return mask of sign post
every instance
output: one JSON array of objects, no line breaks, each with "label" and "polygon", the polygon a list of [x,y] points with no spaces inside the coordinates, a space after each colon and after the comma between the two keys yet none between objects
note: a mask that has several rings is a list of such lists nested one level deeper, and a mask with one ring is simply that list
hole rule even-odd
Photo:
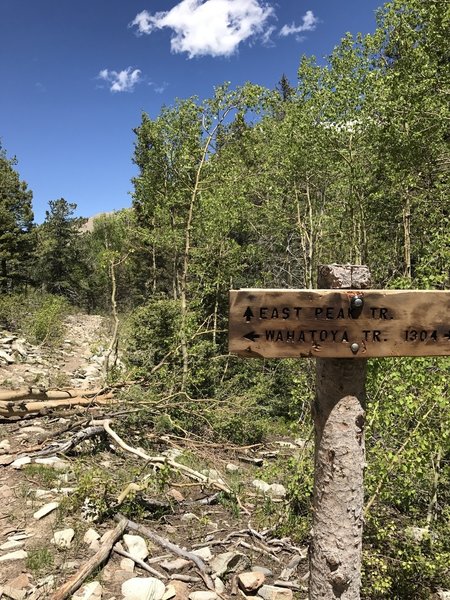
[{"label": "sign post", "polygon": [[359,600],[360,596],[363,513],[363,475],[365,460],[365,444],[364,440],[366,359],[372,357],[450,355],[450,291],[370,290],[370,274],[367,266],[327,265],[319,268],[319,290],[279,290],[247,289],[230,291],[229,350],[241,356],[258,358],[316,357],[316,397],[312,409],[315,432],[315,468],[312,542],[310,548],[310,573],[309,600]]}]

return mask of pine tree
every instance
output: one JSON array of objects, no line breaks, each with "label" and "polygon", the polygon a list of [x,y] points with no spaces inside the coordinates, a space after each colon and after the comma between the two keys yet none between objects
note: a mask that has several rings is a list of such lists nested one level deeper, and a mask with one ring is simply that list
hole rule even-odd
[{"label": "pine tree", "polygon": [[0,146],[0,288],[2,293],[6,293],[25,285],[29,280],[30,257],[34,247],[33,226],[32,193],[14,168],[17,163],[16,159],[8,159],[4,150]]}]

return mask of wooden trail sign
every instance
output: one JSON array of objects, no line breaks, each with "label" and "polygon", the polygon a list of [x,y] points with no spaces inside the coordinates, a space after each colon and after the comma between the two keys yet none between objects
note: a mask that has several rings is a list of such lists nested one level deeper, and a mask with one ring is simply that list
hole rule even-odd
[{"label": "wooden trail sign", "polygon": [[278,358],[312,357],[331,358],[450,355],[450,291],[373,290],[367,289],[343,290],[244,289],[230,291],[229,338],[229,351],[247,357]]}]

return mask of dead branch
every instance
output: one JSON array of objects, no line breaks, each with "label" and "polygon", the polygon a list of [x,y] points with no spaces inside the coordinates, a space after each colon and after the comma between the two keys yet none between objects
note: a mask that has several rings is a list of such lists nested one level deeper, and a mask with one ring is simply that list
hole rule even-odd
[{"label": "dead branch", "polygon": [[20,402],[0,401],[0,417],[11,417],[24,416],[33,413],[41,413],[51,409],[71,408],[75,406],[89,406],[95,404],[110,404],[113,397],[112,392],[100,396],[96,396],[91,398],[82,396],[36,402]]},{"label": "dead branch", "polygon": [[91,426],[76,433],[69,439],[65,441],[52,443],[42,450],[35,452],[32,454],[28,453],[29,456],[34,457],[40,457],[66,453],[85,440],[105,432],[102,426]]},{"label": "dead branch", "polygon": [[148,464],[156,466],[162,466],[167,465],[185,475],[191,479],[206,485],[210,485],[228,494],[232,493],[229,487],[224,483],[210,478],[203,474],[164,456],[150,456],[143,451],[132,447],[122,440],[118,434],[111,429],[110,425],[110,421],[108,419],[101,421],[92,421],[92,425],[102,425],[107,434],[123,449],[145,460]]},{"label": "dead branch", "polygon": [[85,562],[79,570],[64,584],[51,595],[50,600],[64,600],[76,591],[83,583],[99,566],[103,564],[110,554],[114,545],[123,534],[128,525],[128,520],[122,517],[118,521],[117,526],[105,536],[104,540],[99,549],[89,560]]},{"label": "dead branch", "polygon": [[[213,591],[215,590],[214,584],[209,574],[209,568],[200,557],[188,551],[183,549],[144,526],[130,520],[126,520],[126,528],[137,532],[151,540],[153,542],[172,553],[193,562],[197,567],[202,578],[208,588]],[[115,519],[121,522],[125,517],[121,515],[116,515]]]},{"label": "dead branch", "polygon": [[130,554],[122,549],[116,544],[113,548],[113,551],[122,556],[131,560],[136,564],[146,571],[159,578],[163,579],[167,579],[167,575],[151,567],[142,560]]}]

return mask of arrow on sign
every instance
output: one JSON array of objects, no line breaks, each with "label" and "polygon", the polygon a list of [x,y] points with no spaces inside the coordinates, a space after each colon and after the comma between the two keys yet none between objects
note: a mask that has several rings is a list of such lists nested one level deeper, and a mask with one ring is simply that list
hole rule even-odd
[{"label": "arrow on sign", "polygon": [[262,336],[259,335],[252,331],[252,332],[249,333],[243,336],[244,338],[249,340],[253,342],[258,338]]},{"label": "arrow on sign", "polygon": [[252,311],[250,307],[248,306],[243,316],[245,317],[247,322],[249,322],[253,316],[254,316]]}]

